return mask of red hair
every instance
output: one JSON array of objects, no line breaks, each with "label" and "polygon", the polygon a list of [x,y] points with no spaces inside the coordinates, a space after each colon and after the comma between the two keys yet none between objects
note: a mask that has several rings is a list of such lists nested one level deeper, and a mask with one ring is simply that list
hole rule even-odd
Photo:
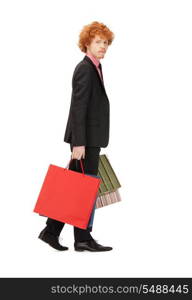
[{"label": "red hair", "polygon": [[98,35],[102,38],[104,38],[108,40],[108,44],[109,46],[112,42],[114,38],[114,33],[111,31],[110,31],[108,27],[102,23],[100,23],[96,21],[95,21],[90,24],[84,26],[79,35],[79,40],[78,45],[81,50],[81,51],[86,53],[87,49],[86,44],[90,44],[93,38],[97,35]]}]

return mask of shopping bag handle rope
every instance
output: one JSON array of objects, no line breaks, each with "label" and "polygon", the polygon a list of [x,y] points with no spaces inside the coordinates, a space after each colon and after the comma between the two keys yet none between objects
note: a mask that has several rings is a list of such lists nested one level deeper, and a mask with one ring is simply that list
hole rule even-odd
[{"label": "shopping bag handle rope", "polygon": [[[80,158],[80,162],[82,173],[85,175],[83,164],[81,159]],[[72,160],[74,159],[72,157],[66,167],[66,169],[68,169]]]}]

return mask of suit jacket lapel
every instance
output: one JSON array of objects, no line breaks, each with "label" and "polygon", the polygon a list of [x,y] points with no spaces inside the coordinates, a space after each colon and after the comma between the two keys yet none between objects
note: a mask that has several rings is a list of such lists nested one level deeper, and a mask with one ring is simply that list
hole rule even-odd
[{"label": "suit jacket lapel", "polygon": [[82,60],[84,60],[91,64],[93,67],[96,73],[103,88],[105,92],[106,95],[106,93],[104,83],[100,76],[96,67],[90,58],[86,55],[85,55],[84,59]]}]

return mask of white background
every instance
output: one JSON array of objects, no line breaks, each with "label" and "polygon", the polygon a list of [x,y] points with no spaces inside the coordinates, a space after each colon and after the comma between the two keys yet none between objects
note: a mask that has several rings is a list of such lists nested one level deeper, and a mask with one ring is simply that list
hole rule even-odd
[{"label": "white background", "polygon": [[[192,1],[161,0],[123,1],[47,1],[7,1],[0,1],[0,128],[1,132],[0,179],[0,233],[0,277],[186,277],[192,276],[191,241],[192,183],[192,143],[191,139],[192,117],[192,41],[191,37],[192,21]],[[101,244],[114,247],[112,251],[103,253],[75,252],[73,248],[73,226],[66,225],[61,234],[63,244],[69,246],[69,251],[60,252],[53,249],[38,239],[39,232],[44,228],[46,219],[37,215],[33,211],[45,174],[50,163],[65,167],[70,159],[70,147],[63,140],[71,98],[71,79],[76,64],[85,56],[77,46],[78,36],[83,26],[93,21],[104,22],[115,34],[115,38],[102,62],[106,90],[110,101],[110,140],[107,148],[102,148],[101,153],[107,154],[122,185],[121,190],[122,202],[97,210],[92,235]]]}]

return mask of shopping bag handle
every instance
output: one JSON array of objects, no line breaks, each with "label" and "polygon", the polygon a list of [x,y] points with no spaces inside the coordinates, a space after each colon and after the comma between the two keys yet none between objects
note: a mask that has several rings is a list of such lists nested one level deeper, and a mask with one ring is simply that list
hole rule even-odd
[{"label": "shopping bag handle", "polygon": [[[80,158],[80,162],[82,173],[85,175],[83,164],[81,159]],[[68,169],[72,160],[74,159],[72,157],[66,167],[66,169]]]}]

